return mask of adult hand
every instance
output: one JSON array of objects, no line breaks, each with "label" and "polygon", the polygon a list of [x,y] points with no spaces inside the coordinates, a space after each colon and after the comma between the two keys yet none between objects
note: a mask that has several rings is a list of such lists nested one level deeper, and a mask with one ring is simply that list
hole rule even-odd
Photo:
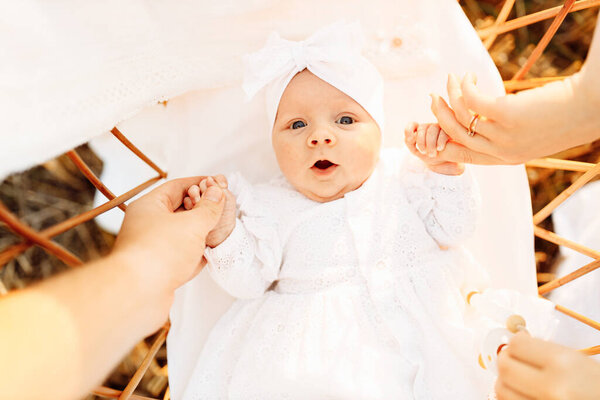
[{"label": "adult hand", "polygon": [[[460,162],[480,164],[517,164],[542,156],[547,156],[568,148],[592,141],[600,137],[600,42],[600,24],[596,24],[595,32],[586,61],[580,72],[565,79],[540,87],[496,98],[484,95],[476,88],[474,76],[469,75],[460,82],[453,76],[449,76],[447,88],[450,106],[438,95],[432,95],[432,109],[441,127],[453,139],[437,157],[438,162]],[[481,116],[476,126],[474,137],[466,133],[475,113]]]},{"label": "adult hand", "polygon": [[79,399],[100,383],[122,358],[137,342],[163,325],[167,319],[175,289],[198,273],[203,255],[206,235],[215,226],[221,215],[224,202],[221,188],[217,186],[205,192],[199,202],[190,211],[178,211],[188,187],[199,182],[203,178],[187,178],[167,182],[128,206],[123,225],[112,253],[102,259],[66,272],[22,290],[13,291],[0,299],[0,352],[3,362],[0,366],[0,397],[14,400],[50,398],[55,399]]},{"label": "adult hand", "polygon": [[572,349],[531,337],[525,333],[521,332],[513,337],[509,343],[500,354],[498,360],[499,375],[495,387],[498,400],[530,400],[534,399],[547,400],[591,400],[600,398],[600,364],[580,353]]},{"label": "adult hand", "polygon": [[[432,109],[440,125],[452,140],[439,155],[439,161],[449,161],[482,164],[519,164],[538,157],[550,155],[565,149],[589,142],[600,136],[600,116],[597,111],[600,106],[600,87],[593,97],[584,89],[580,74],[541,87],[495,98],[483,94],[477,89],[474,75],[468,75],[460,81],[453,75],[449,76],[447,86],[449,105],[440,96],[432,95]],[[481,116],[476,125],[474,136],[468,136],[468,128],[475,113]]]},{"label": "adult hand", "polygon": [[164,289],[172,291],[195,276],[205,263],[203,256],[207,234],[214,228],[221,216],[224,204],[223,197],[223,190],[217,185],[212,186],[202,194],[201,198],[191,210],[185,211],[181,205],[189,187],[200,182],[203,177],[194,177],[169,181],[129,205],[125,217],[123,224],[116,241],[113,252],[133,259],[145,281],[168,280],[168,285],[162,285]]}]

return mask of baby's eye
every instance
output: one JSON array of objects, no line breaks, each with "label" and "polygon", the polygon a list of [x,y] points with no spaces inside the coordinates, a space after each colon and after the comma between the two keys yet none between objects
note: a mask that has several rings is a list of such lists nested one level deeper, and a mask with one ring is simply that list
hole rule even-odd
[{"label": "baby's eye", "polygon": [[343,124],[352,124],[354,121],[355,120],[351,117],[347,116],[343,116],[337,120],[336,123]]},{"label": "baby's eye", "polygon": [[306,126],[306,124],[302,121],[296,121],[292,123],[291,128],[292,129],[298,129]]}]

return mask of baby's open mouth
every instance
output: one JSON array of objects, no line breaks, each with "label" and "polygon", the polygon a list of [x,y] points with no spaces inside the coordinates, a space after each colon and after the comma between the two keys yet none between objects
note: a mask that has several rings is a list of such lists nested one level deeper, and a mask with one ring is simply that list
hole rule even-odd
[{"label": "baby's open mouth", "polygon": [[325,170],[331,167],[337,165],[328,160],[319,160],[312,166],[314,167],[321,170]]}]

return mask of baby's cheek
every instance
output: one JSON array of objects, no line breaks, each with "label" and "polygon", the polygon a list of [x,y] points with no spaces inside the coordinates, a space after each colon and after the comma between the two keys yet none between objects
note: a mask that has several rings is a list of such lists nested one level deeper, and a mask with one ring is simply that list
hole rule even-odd
[{"label": "baby's cheek", "polygon": [[358,139],[355,146],[353,146],[352,153],[353,153],[352,157],[355,161],[355,166],[362,170],[371,170],[377,162],[379,157],[381,142],[381,138],[371,135],[366,135],[359,138]]},{"label": "baby's cheek", "polygon": [[301,165],[301,158],[300,160],[301,150],[293,143],[283,142],[277,144],[274,148],[277,160],[281,171],[287,178],[291,180],[295,175],[299,173]]}]

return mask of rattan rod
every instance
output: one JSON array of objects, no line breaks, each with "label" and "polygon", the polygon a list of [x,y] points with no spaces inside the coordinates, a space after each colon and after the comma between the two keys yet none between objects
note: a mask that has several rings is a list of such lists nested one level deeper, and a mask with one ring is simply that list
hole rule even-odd
[{"label": "rattan rod", "polygon": [[111,133],[129,149],[148,165],[152,168],[163,178],[167,178],[167,173],[160,168],[152,161],[140,150],[132,143],[119,131],[117,127],[114,127],[111,131]]},{"label": "rattan rod", "polygon": [[29,247],[34,244],[38,245],[57,257],[69,266],[74,267],[79,266],[83,264],[81,260],[71,252],[60,245],[52,241],[48,238],[24,224],[6,208],[2,202],[0,202],[0,220],[4,221],[9,228],[16,233],[24,238]]},{"label": "rattan rod", "polygon": [[588,356],[596,355],[600,354],[600,345],[595,345],[597,346],[592,346],[587,348],[581,349],[579,351]]},{"label": "rattan rod", "polygon": [[529,167],[547,168],[556,169],[579,172],[586,172],[593,168],[596,164],[590,163],[577,161],[567,160],[548,158],[542,158],[527,162],[525,165]]},{"label": "rattan rod", "polygon": [[[505,33],[540,21],[554,17],[559,13],[563,6],[557,6],[551,8],[511,20],[498,27],[493,26],[477,30],[478,34],[482,40],[492,35]],[[571,12],[579,11],[585,9],[600,6],[600,0],[579,0],[581,1],[576,1],[570,11]]]},{"label": "rattan rod", "polygon": [[595,260],[590,263],[560,278],[551,281],[539,287],[538,290],[539,295],[543,295],[576,279],[600,267],[600,260]]},{"label": "rattan rod", "polygon": [[[496,28],[501,25],[504,24],[510,13],[516,0],[505,0],[501,10],[493,26]],[[492,45],[499,34],[495,32],[484,40],[484,46],[488,51]]]},{"label": "rattan rod", "polygon": [[552,22],[550,26],[527,60],[517,73],[513,76],[512,80],[521,80],[541,55],[560,26],[566,16],[572,8],[576,0],[566,0],[563,7]]},{"label": "rattan rod", "polygon": [[[67,151],[67,155],[90,182],[110,201],[116,197],[100,180],[93,172],[89,167],[81,158],[76,152],[75,150],[72,150],[68,152]],[[117,207],[124,211],[126,210],[125,204],[121,204]]]},{"label": "rattan rod", "polygon": [[170,323],[168,321],[161,329],[157,337],[153,343],[142,363],[121,394],[118,398],[120,400],[128,400],[146,372],[156,354],[166,339],[166,337],[170,327]]},{"label": "rattan rod", "polygon": [[551,82],[558,81],[565,79],[568,76],[559,76],[557,77],[551,77],[535,78],[519,80],[510,80],[504,81],[504,87],[506,92],[509,93],[530,89],[541,86]]},{"label": "rattan rod", "polygon": [[553,232],[549,231],[537,226],[534,226],[534,234],[539,237],[543,239],[558,245],[564,246],[572,249],[595,259],[600,259],[600,252],[577,243],[562,237],[558,235]]},{"label": "rattan rod", "polygon": [[562,312],[562,313],[571,317],[597,330],[600,330],[600,323],[596,321],[582,315],[574,311],[560,305],[556,304],[555,307],[556,310]]},{"label": "rattan rod", "polygon": [[548,204],[544,208],[534,215],[533,220],[534,225],[538,225],[540,223],[551,214],[553,210],[557,207],[576,191],[592,179],[598,174],[600,173],[600,162],[592,168],[586,172],[580,177],[570,186],[562,192],[556,197]]},{"label": "rattan rod", "polygon": [[[105,398],[117,399],[122,392],[118,390],[106,387],[99,387],[91,391],[94,395]],[[151,398],[137,395],[133,395],[129,398],[132,400],[159,400],[157,399]]]},{"label": "rattan rod", "polygon": [[[100,206],[76,216],[62,222],[39,232],[41,238],[48,239],[64,232],[82,223],[92,219],[104,212],[113,208],[125,201],[133,197],[162,178],[159,176],[151,179],[132,189],[124,194],[117,197]],[[33,243],[24,242],[12,246],[0,253],[0,268],[17,255],[31,247]]]}]

